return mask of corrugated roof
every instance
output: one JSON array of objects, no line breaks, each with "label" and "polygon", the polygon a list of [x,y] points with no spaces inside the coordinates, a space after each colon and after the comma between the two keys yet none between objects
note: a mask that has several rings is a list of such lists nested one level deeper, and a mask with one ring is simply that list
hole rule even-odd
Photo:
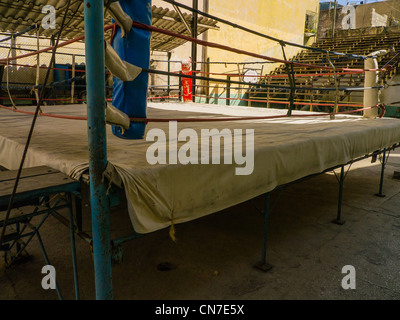
[{"label": "corrugated roof", "polygon": [[[37,23],[41,22],[45,16],[41,10],[46,5],[53,5],[57,11],[57,18],[56,22],[58,26],[61,24],[68,0],[0,0],[0,32],[20,32]],[[172,31],[178,33],[190,35],[184,24],[181,20],[179,14],[175,11],[154,6],[152,6],[153,17],[152,22],[154,26]],[[68,24],[65,28],[61,38],[65,39],[70,39],[75,38],[84,34],[84,16],[83,1],[73,1],[68,13],[67,20]],[[156,51],[170,51],[185,43],[185,40],[177,39],[169,36],[153,33],[151,45],[151,50]],[[208,18],[199,17],[198,22],[198,33],[199,35],[211,28],[216,28],[217,22]],[[47,30],[41,29],[41,36],[50,37],[56,30]],[[192,15],[182,13],[186,20],[191,26]],[[106,25],[111,23],[111,17],[107,16],[104,21]]]}]

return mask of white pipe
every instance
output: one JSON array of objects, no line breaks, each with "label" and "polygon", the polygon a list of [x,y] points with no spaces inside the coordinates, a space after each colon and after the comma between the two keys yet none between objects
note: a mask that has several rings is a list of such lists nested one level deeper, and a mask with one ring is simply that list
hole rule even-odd
[{"label": "white pipe", "polygon": [[[379,89],[368,89],[364,91],[364,108],[372,107],[379,104]],[[381,56],[387,54],[387,50],[380,50],[369,54],[374,57],[372,57],[365,60],[364,67],[365,69],[369,69],[378,70],[378,62],[376,57]],[[366,71],[365,76],[364,87],[376,87],[378,84],[378,71]],[[379,111],[377,107],[372,109],[366,110],[364,112],[364,118],[368,118],[373,119],[377,118],[379,115]]]}]

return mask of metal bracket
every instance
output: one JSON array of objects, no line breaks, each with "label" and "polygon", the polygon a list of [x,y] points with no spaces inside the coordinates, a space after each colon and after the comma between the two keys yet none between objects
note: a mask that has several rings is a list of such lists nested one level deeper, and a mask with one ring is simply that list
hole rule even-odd
[{"label": "metal bracket", "polygon": [[344,225],[346,221],[342,220],[335,219],[331,221],[332,223],[340,226]]},{"label": "metal bracket", "polygon": [[262,262],[260,262],[254,265],[255,268],[264,272],[265,272],[265,273],[270,271],[273,267],[272,265]]}]

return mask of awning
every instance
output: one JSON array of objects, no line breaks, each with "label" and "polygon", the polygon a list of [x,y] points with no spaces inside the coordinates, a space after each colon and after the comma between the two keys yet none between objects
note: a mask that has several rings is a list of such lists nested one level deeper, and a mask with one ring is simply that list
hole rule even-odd
[{"label": "awning", "polygon": [[[69,0],[33,0],[29,1],[11,0],[2,0],[0,3],[0,32],[14,33],[20,32],[37,23],[41,23],[46,14],[42,14],[42,8],[46,5],[52,5],[56,8],[57,16],[56,22],[57,26],[61,25],[64,13]],[[193,18],[190,14],[183,13],[183,17],[188,22],[186,24],[182,21],[179,13],[175,11],[154,6],[152,6],[153,18],[152,22],[154,26],[172,31],[176,33],[191,35],[186,25],[190,26]],[[67,20],[68,25],[65,28],[62,34],[62,39],[72,39],[84,34],[84,5],[83,1],[73,1],[68,13]],[[170,51],[184,44],[187,41],[155,33],[152,35],[151,50],[156,51]],[[219,29],[216,25],[216,21],[202,17],[198,18],[198,36],[210,29]],[[41,29],[41,36],[50,37],[58,30],[47,29],[47,30]],[[110,15],[106,15],[105,21],[105,25],[112,23]],[[35,34],[34,30],[29,34]]]}]

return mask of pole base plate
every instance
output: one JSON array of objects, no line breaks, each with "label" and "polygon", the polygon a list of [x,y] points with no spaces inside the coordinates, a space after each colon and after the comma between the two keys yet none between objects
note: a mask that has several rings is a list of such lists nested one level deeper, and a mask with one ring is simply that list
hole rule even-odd
[{"label": "pole base plate", "polygon": [[345,221],[344,220],[340,220],[337,219],[330,221],[334,224],[341,226],[345,224]]},{"label": "pole base plate", "polygon": [[386,196],[387,195],[377,193],[377,194],[374,195],[381,198],[385,198]]},{"label": "pole base plate", "polygon": [[255,268],[264,272],[265,272],[265,273],[270,271],[273,267],[273,266],[264,262],[259,262],[253,266],[255,267]]}]

